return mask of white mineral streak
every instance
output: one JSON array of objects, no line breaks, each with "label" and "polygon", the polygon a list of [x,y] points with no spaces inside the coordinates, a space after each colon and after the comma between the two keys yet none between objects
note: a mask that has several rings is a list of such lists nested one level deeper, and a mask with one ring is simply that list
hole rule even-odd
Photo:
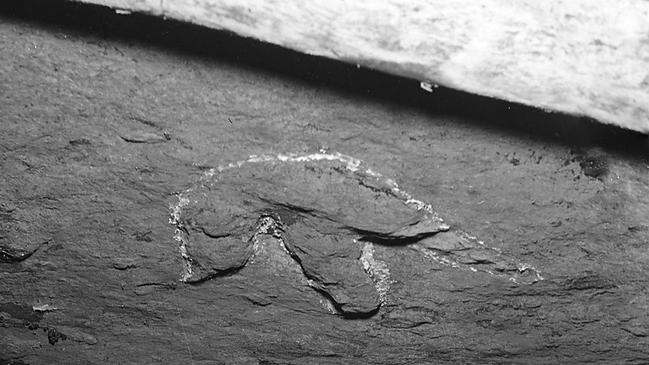
[{"label": "white mineral streak", "polygon": [[174,224],[176,227],[173,238],[178,242],[179,249],[181,256],[184,260],[185,266],[180,280],[183,282],[190,278],[193,272],[191,259],[189,257],[187,253],[187,244],[183,229],[182,222],[180,219],[183,207],[187,206],[190,202],[188,198],[183,195],[186,194],[191,190],[187,190],[184,194],[182,193],[177,194],[178,202],[172,207],[171,215],[169,221],[170,224]]},{"label": "white mineral streak", "polygon": [[[431,218],[443,225],[443,221],[433,209],[431,205],[420,200],[415,199],[407,192],[401,189],[396,182],[368,168],[362,168],[363,162],[353,157],[336,152],[332,153],[322,149],[318,153],[308,154],[302,154],[252,155],[247,159],[211,168],[204,173],[199,182],[213,179],[215,175],[231,169],[239,168],[249,164],[280,163],[299,163],[319,161],[338,161],[344,163],[347,169],[352,172],[358,172],[381,179],[390,187],[393,194],[402,199],[405,204],[412,206],[429,214]],[[179,251],[185,262],[185,270],[180,281],[185,281],[192,275],[192,267],[191,260],[187,254],[186,239],[181,220],[182,209],[190,203],[188,196],[196,187],[192,187],[178,194],[178,202],[171,207],[170,223],[176,226],[174,238],[179,244]],[[361,261],[365,269],[375,282],[377,289],[383,301],[390,285],[389,271],[385,263],[373,259],[373,246],[364,246]],[[468,265],[459,263],[418,246],[414,244],[414,248],[428,258],[439,263],[455,268],[466,267],[473,272],[482,271],[494,276],[500,276],[488,270],[478,270]],[[518,271],[522,273],[530,270],[534,272],[537,280],[544,280],[538,270],[531,265],[523,263],[517,263]],[[502,253],[499,249],[486,246],[484,242],[460,230],[459,235],[497,253]],[[512,276],[508,279],[517,283],[516,277]],[[450,226],[444,224],[441,229],[450,229]],[[288,253],[287,247],[282,248]]]},{"label": "white mineral streak", "polygon": [[[536,279],[540,281],[545,279],[541,276],[541,272],[531,265],[526,263],[519,263],[517,266],[518,272],[523,273],[529,270],[532,270],[536,276]],[[516,278],[513,278],[509,280],[516,282]]]},{"label": "white mineral streak", "polygon": [[361,262],[365,271],[373,281],[380,298],[381,303],[385,304],[390,287],[393,282],[390,276],[389,268],[385,262],[377,259],[374,256],[375,251],[372,243],[368,242],[365,242],[360,259]]},{"label": "white mineral streak", "polygon": [[49,304],[43,304],[41,305],[36,305],[32,306],[32,310],[38,312],[46,312],[55,311],[59,309]]},{"label": "white mineral streak", "polygon": [[260,239],[260,235],[275,235],[277,227],[275,220],[270,217],[263,217],[258,223],[252,238],[253,244],[253,253],[249,260],[250,263],[253,263],[255,258],[260,252],[264,243],[264,241]]}]

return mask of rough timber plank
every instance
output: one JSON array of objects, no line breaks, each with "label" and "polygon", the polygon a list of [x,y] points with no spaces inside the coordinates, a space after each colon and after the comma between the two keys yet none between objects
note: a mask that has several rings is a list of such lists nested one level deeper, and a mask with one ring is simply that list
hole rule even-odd
[{"label": "rough timber plank", "polygon": [[640,0],[549,0],[541,2],[530,0],[511,1],[505,0],[381,0],[371,1],[333,0],[326,1],[276,0],[257,1],[253,0],[79,0],[84,2],[164,16],[233,32],[310,54],[328,57],[428,82],[555,111],[590,117],[602,122],[649,134],[649,2]]}]

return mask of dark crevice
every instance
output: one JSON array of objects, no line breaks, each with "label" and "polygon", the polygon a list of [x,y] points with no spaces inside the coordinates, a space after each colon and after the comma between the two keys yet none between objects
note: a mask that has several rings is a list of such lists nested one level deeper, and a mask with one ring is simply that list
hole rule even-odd
[{"label": "dark crevice", "polygon": [[156,129],[160,131],[164,130],[156,123],[152,121],[139,117],[135,116],[131,116],[130,119],[134,121],[138,122],[145,125]]},{"label": "dark crevice", "polygon": [[282,231],[284,226],[289,226],[298,221],[306,221],[310,218],[315,218],[322,222],[326,222],[336,226],[340,226],[339,222],[326,215],[326,213],[310,208],[295,205],[288,203],[281,203],[259,196],[258,197],[259,200],[270,205],[271,207],[260,212],[261,216],[272,218],[278,225],[278,229]]},{"label": "dark crevice", "polygon": [[396,237],[389,234],[385,234],[357,229],[350,227],[351,230],[360,235],[359,241],[368,242],[385,246],[406,246],[417,243],[423,239],[433,236],[440,232],[429,232],[409,237]]},{"label": "dark crevice", "polygon": [[[238,266],[232,267],[225,269],[211,269],[211,273],[195,280],[188,279],[184,281],[186,283],[190,285],[199,285],[205,282],[218,277],[225,277],[233,275],[237,273],[247,265],[248,261],[247,259],[245,262]],[[200,266],[196,261],[190,258],[189,260],[191,261],[193,265]]]},{"label": "dark crevice", "polygon": [[387,323],[381,322],[381,326],[384,327],[395,329],[411,329],[419,327],[425,325],[429,325],[433,323],[429,321],[422,321],[420,322],[410,323],[402,325],[392,325]]},{"label": "dark crevice", "polygon": [[[184,258],[189,262],[190,266],[200,268],[201,270],[210,271],[210,273],[204,276],[202,276],[196,279],[188,279],[182,280],[186,283],[192,285],[197,285],[218,277],[224,277],[231,276],[237,273],[245,267],[248,263],[252,255],[251,253],[245,257],[245,260],[238,265],[229,267],[225,269],[217,269],[211,268],[207,269],[204,267],[196,260],[191,257]],[[181,227],[187,235],[187,230]],[[210,235],[206,234],[207,236],[212,238]],[[218,238],[223,238],[221,237],[215,237]]]},{"label": "dark crevice", "polygon": [[341,225],[342,223],[314,209],[294,205],[287,203],[279,203],[259,196],[260,200],[273,206],[269,211],[262,213],[262,216],[266,216],[271,218],[277,222],[279,230],[283,230],[283,224],[290,225],[297,221],[299,216],[306,217],[317,218],[334,224],[338,226],[342,229],[347,230],[354,234],[359,236],[359,241],[365,241],[387,246],[406,246],[417,242],[428,237],[430,237],[444,230],[421,233],[410,237],[396,236],[392,233],[388,233],[366,230],[351,226]]},{"label": "dark crevice", "polygon": [[34,253],[38,251],[40,247],[49,241],[44,242],[40,243],[37,247],[32,250],[21,250],[15,249],[1,245],[0,246],[0,263],[16,263],[21,262],[31,257]]},{"label": "dark crevice", "polygon": [[120,138],[124,141],[128,143],[139,144],[151,144],[160,143],[170,140],[165,136],[161,136],[160,138],[151,136],[152,137],[142,138],[136,137],[134,138],[126,136],[120,136]]},{"label": "dark crevice", "polygon": [[[346,319],[368,319],[374,316],[380,309],[380,305],[374,310],[367,312],[362,312],[354,313],[344,312],[341,306],[333,297],[333,296],[323,289],[312,286],[310,287],[328,300],[338,313],[340,315]],[[316,280],[310,277],[303,269],[303,272],[306,277],[312,280]]]},{"label": "dark crevice", "polygon": [[17,263],[23,261],[31,256],[37,250],[31,251],[23,251],[13,250],[8,248],[4,248],[0,247],[0,262],[5,263]]},{"label": "dark crevice", "polygon": [[[340,304],[335,299],[332,295],[325,290],[311,285],[311,288],[321,295],[332,305],[339,315],[347,319],[367,319],[375,315],[380,310],[380,305],[373,311],[361,313],[353,313],[345,312]],[[312,275],[305,269],[299,256],[295,252],[290,245],[286,243],[287,241],[285,236],[282,233],[279,238],[288,252],[289,256],[298,264],[304,277],[315,282],[319,282],[322,280]],[[275,221],[277,229],[281,232],[283,232],[283,228],[280,222],[272,216],[267,216]]]},{"label": "dark crevice", "polygon": [[169,289],[176,289],[176,284],[172,282],[147,282],[145,283],[141,283],[136,285],[136,287],[140,287],[155,286],[163,287]]},{"label": "dark crevice", "polygon": [[[300,258],[290,246],[291,245],[286,244],[286,238],[282,235],[279,239],[281,240],[283,245],[286,249],[290,257],[297,263],[301,270],[303,276],[310,280],[319,281],[319,279],[309,274],[305,269]],[[322,289],[311,286],[309,286],[324,297],[336,310],[340,315],[345,315],[341,308],[341,307],[331,295]],[[278,229],[282,230],[280,221],[275,220],[275,224],[277,225]]]},{"label": "dark crevice", "polygon": [[[268,204],[273,206],[275,212],[279,213],[287,211],[291,212],[311,215],[317,210],[300,206],[299,206],[284,202],[277,202],[271,199],[266,198],[258,195],[257,198],[261,201]],[[268,216],[270,214],[264,214]]]},{"label": "dark crevice", "polygon": [[[284,227],[281,219],[282,218],[273,213],[269,213],[261,216],[260,219],[265,218],[273,219],[275,232],[270,233],[268,232],[265,234],[270,234],[280,240],[288,252],[289,255],[297,264],[305,278],[319,283],[320,279],[312,275],[305,269],[299,256],[295,252],[290,245],[286,244],[287,241],[284,235]],[[337,313],[345,318],[351,319],[358,318],[370,318],[375,312],[371,313],[366,316],[360,316],[350,315],[349,313],[345,313],[340,305],[333,297],[333,296],[323,289],[315,287],[312,284],[310,287],[325,298],[334,308],[337,312]],[[305,212],[309,212],[308,210],[298,207],[294,207],[288,204],[282,204],[282,206],[292,210],[296,208]]]},{"label": "dark crevice", "polygon": [[214,239],[225,238],[231,236],[231,234],[229,233],[219,233],[215,234],[213,233],[209,233],[204,227],[200,227],[200,231],[207,236]]}]

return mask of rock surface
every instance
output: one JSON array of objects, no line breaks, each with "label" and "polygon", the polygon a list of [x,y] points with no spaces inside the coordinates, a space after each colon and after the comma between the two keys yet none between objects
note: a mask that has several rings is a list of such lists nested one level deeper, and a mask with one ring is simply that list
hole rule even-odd
[{"label": "rock surface", "polygon": [[440,85],[554,111],[586,116],[604,122],[649,134],[649,49],[648,32],[649,4],[643,0],[571,0],[519,1],[486,0],[374,0],[370,3],[347,0],[310,1],[298,0],[179,0],[165,2],[157,0],[76,0],[83,2],[166,17],[227,31],[303,52],[411,78],[421,82],[421,89],[435,93]]},{"label": "rock surface", "polygon": [[[141,16],[125,17],[103,10],[56,2],[17,1],[0,4],[0,165],[0,364],[70,364],[192,363],[196,364],[615,363],[648,363],[649,169],[645,136],[443,90],[418,100],[418,84],[244,41],[229,35]],[[310,156],[325,148],[362,161],[354,173],[345,162],[243,165],[218,172],[218,167],[260,156]],[[444,218],[444,229],[429,211],[393,196],[390,180]],[[167,137],[158,143],[132,143],[122,137],[130,129]],[[184,279],[191,255],[197,261],[195,281]],[[319,193],[316,187],[336,186],[341,196]],[[181,217],[184,231],[168,221]],[[179,196],[189,198],[178,213]],[[372,181],[366,169],[382,175]],[[198,200],[203,193],[220,199]]]},{"label": "rock surface", "polygon": [[[172,208],[181,246],[181,253],[187,260],[186,282],[198,282],[240,270],[249,260],[258,234],[272,233],[283,241],[283,246],[301,267],[306,278],[311,281],[312,287],[322,293],[341,314],[347,317],[359,317],[372,315],[380,308],[379,295],[360,261],[361,247],[357,240],[379,240],[382,244],[393,245],[412,243],[450,228],[431,210],[419,206],[393,182],[368,169],[359,170],[361,162],[348,156],[320,152],[315,154],[296,156],[288,155],[255,157],[209,170],[198,185],[179,195],[179,202]],[[256,216],[258,224],[252,223]]]}]

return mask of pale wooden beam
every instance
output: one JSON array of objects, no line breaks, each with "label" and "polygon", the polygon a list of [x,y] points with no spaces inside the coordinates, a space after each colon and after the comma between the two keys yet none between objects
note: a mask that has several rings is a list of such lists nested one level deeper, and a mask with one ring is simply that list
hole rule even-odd
[{"label": "pale wooden beam", "polygon": [[366,1],[356,0],[121,0],[79,0],[83,2],[157,15],[226,30],[309,54],[327,57],[419,80],[431,85],[438,84],[474,93],[570,114],[587,116],[602,122],[649,134],[649,2],[642,0],[381,0]]}]

